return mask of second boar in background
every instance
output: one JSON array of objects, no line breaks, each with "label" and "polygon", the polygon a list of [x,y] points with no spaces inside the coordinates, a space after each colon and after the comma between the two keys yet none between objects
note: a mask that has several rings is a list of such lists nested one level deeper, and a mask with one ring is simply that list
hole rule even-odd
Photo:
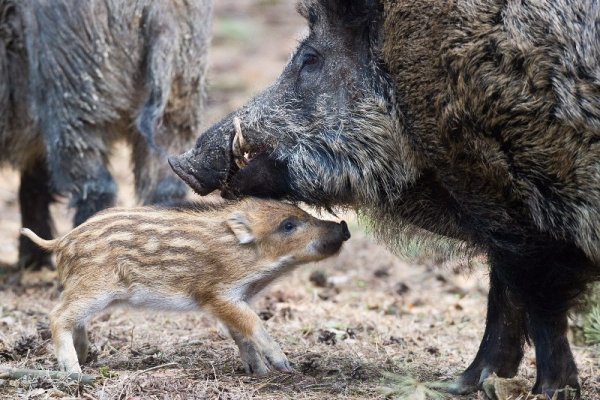
[{"label": "second boar in background", "polygon": [[[145,205],[185,198],[186,187],[172,174],[164,155],[178,153],[190,146],[199,132],[204,101],[204,87],[211,19],[212,0],[142,0],[138,1],[118,0],[53,0],[0,0],[0,166],[9,166],[21,172],[19,196],[23,227],[30,228],[46,239],[53,235],[49,206],[58,194],[70,197],[70,205],[75,208],[74,225],[79,225],[96,212],[114,205],[118,187],[108,168],[109,155],[115,141],[125,139],[131,146],[136,195]],[[38,267],[50,264],[50,256],[22,236],[19,247],[19,266]]]}]

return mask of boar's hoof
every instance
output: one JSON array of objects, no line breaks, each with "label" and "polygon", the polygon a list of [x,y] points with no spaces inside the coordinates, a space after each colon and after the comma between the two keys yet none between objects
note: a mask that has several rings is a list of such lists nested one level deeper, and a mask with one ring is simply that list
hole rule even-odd
[{"label": "boar's hoof", "polygon": [[574,386],[568,385],[559,389],[555,388],[557,387],[551,388],[545,387],[541,389],[541,390],[535,387],[532,392],[535,393],[540,393],[544,395],[547,399],[558,400],[573,400],[580,399],[581,394],[581,390],[577,381],[572,385]]},{"label": "boar's hoof", "polygon": [[478,390],[478,385],[474,385],[470,383],[464,382],[461,378],[457,378],[454,382],[450,383],[446,390],[449,393],[455,395],[464,395],[473,393]]},{"label": "boar's hoof", "polygon": [[[170,156],[168,160],[171,167],[176,174],[197,193],[203,196],[208,194],[221,186],[220,174],[216,171],[210,169],[202,168],[199,170],[190,164],[190,163],[178,156]],[[202,181],[197,177],[202,176]]]},{"label": "boar's hoof", "polygon": [[488,368],[484,368],[479,374],[476,370],[466,371],[462,374],[453,382],[446,389],[448,393],[456,395],[464,395],[473,393],[481,389],[483,383],[488,377],[492,375],[492,371]]}]

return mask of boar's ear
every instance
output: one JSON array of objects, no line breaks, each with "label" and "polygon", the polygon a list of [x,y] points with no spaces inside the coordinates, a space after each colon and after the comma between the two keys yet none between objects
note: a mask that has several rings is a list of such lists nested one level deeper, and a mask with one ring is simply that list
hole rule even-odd
[{"label": "boar's ear", "polygon": [[240,212],[234,212],[227,220],[227,224],[233,232],[241,244],[247,244],[252,243],[255,239],[246,216]]},{"label": "boar's ear", "polygon": [[370,25],[380,10],[382,10],[382,5],[381,0],[322,0],[331,20],[331,16],[336,21],[340,22],[348,28],[357,28],[366,27]]}]

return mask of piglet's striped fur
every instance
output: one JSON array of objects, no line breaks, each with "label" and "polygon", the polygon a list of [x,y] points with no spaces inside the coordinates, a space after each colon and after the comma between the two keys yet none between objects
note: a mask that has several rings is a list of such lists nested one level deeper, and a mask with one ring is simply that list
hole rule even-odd
[{"label": "piglet's striped fur", "polygon": [[58,240],[44,240],[25,228],[22,233],[41,247],[56,254],[59,277],[64,288],[60,302],[51,313],[51,329],[59,366],[65,371],[79,372],[89,350],[85,325],[93,315],[111,306],[119,304],[156,309],[187,311],[204,308],[225,324],[238,346],[247,372],[264,376],[272,368],[284,372],[292,371],[285,355],[264,329],[258,316],[248,305],[248,301],[272,281],[300,264],[321,260],[337,253],[350,235],[345,222],[338,223],[316,219],[297,207],[285,203],[251,198],[236,202],[190,204],[168,207],[153,206],[129,209],[115,208],[99,213]]}]

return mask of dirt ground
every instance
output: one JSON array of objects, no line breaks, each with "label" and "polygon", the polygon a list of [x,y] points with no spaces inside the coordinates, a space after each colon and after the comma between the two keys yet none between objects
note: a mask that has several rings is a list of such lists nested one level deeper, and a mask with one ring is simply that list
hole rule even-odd
[{"label": "dirt ground", "polygon": [[[105,376],[94,387],[45,378],[0,381],[0,399],[35,399],[79,397],[89,399],[352,399],[383,398],[390,394],[400,398],[425,399],[425,387],[417,381],[449,380],[462,370],[474,356],[483,332],[486,302],[485,265],[476,266],[470,273],[457,271],[456,265],[436,265],[432,262],[408,263],[391,254],[366,234],[356,222],[351,222],[352,237],[338,257],[319,264],[304,266],[269,288],[254,304],[268,330],[286,352],[295,370],[291,375],[276,374],[260,379],[245,375],[233,341],[225,336],[211,317],[201,313],[181,314],[113,309],[95,318],[91,324],[91,362],[84,366],[84,373]],[[304,30],[304,23],[294,12],[293,1],[218,0],[216,6],[207,116],[207,126],[242,104],[276,77]],[[22,368],[53,369],[57,367],[49,337],[47,314],[59,296],[54,271],[18,274],[10,268],[17,258],[17,238],[20,221],[17,199],[18,174],[4,169],[0,174],[0,336],[0,365]],[[584,399],[600,399],[600,347],[573,346],[580,370]],[[132,176],[128,171],[128,153],[126,147],[117,147],[113,159],[113,169],[120,185],[120,205],[133,205]],[[529,348],[519,373],[525,388],[531,388],[535,377],[535,358]],[[53,208],[59,233],[67,231],[72,214],[63,201]],[[527,392],[518,392],[512,399],[527,399]],[[460,399],[484,399],[480,393]]]}]

